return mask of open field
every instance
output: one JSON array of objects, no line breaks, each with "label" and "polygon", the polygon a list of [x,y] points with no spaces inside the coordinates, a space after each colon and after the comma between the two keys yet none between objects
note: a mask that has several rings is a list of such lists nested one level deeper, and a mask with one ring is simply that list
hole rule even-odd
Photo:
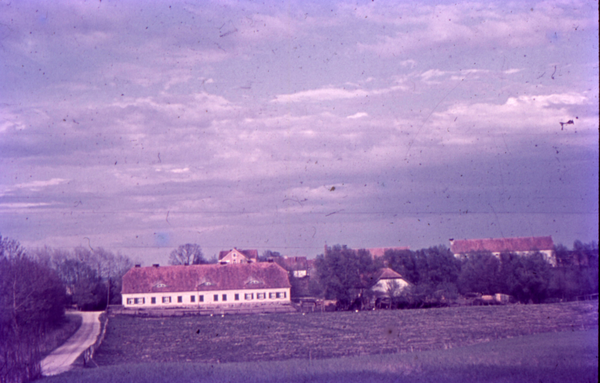
[{"label": "open field", "polygon": [[320,313],[316,314],[286,314],[172,317],[166,318],[146,318],[118,315],[110,318],[105,341],[97,352],[95,362],[101,366],[133,363],[156,362],[160,363],[173,362],[227,363],[297,359],[320,359],[453,348],[501,339],[540,333],[598,329],[598,301],[539,305],[521,305],[443,308],[439,309]]},{"label": "open field", "polygon": [[58,376],[44,379],[46,383],[80,382],[134,382],[158,383],[163,382],[336,382],[342,383],[363,382],[495,382],[598,382],[598,329],[590,330],[539,334],[499,340],[459,348],[399,354],[373,355],[333,359],[313,360],[296,360],[216,364],[198,363],[142,363],[122,364],[91,369],[74,370]]}]

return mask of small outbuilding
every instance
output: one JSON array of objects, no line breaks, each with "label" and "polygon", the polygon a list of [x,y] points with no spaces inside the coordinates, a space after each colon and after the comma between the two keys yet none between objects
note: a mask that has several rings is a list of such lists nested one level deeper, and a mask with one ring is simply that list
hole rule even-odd
[{"label": "small outbuilding", "polygon": [[402,290],[410,285],[400,274],[389,268],[383,268],[379,273],[376,284],[370,289],[377,294],[382,295],[390,295],[390,293],[394,295],[399,295],[402,291]]}]

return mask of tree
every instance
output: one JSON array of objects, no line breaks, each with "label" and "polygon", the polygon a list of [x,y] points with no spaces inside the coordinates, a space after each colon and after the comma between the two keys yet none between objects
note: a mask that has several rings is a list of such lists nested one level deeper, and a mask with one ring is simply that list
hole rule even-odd
[{"label": "tree", "polygon": [[[327,299],[334,299],[338,301],[338,306],[343,309],[347,309],[350,305],[359,295],[362,290],[370,288],[377,281],[371,280],[366,280],[365,276],[377,270],[377,266],[373,261],[368,251],[362,250],[357,251],[349,249],[345,246],[337,245],[327,249],[326,254],[317,256],[315,263],[317,271],[317,277],[320,289],[323,295]],[[314,292],[314,286],[312,288]]]},{"label": "tree", "polygon": [[189,244],[181,245],[170,253],[169,264],[172,265],[181,265],[202,264],[206,264],[207,262],[204,258],[200,245],[187,243]]},{"label": "tree", "polygon": [[47,330],[60,324],[64,319],[65,297],[65,290],[58,277],[54,271],[45,265],[38,263],[28,256],[18,242],[0,237],[0,372],[0,381],[28,381],[38,378],[41,372],[40,365],[41,358],[40,349],[40,343],[42,336]]},{"label": "tree", "polygon": [[266,262],[270,260],[270,259],[279,264],[281,259],[283,258],[281,254],[279,252],[275,252],[270,250],[265,250],[258,258],[258,262]]},{"label": "tree", "polygon": [[459,291],[463,294],[473,292],[481,293],[486,295],[498,293],[500,290],[500,275],[501,263],[499,259],[490,252],[483,251],[469,254],[463,258],[463,262],[458,280]]},{"label": "tree", "polygon": [[409,282],[414,285],[419,282],[419,271],[417,267],[417,262],[415,252],[408,250],[392,250],[390,249],[385,252],[384,256],[385,262],[390,268],[399,273]]},{"label": "tree", "polygon": [[502,254],[501,287],[501,292],[512,295],[523,303],[533,302],[534,303],[540,303],[547,297],[550,277],[550,265],[541,253],[537,253],[525,255],[509,254]]}]

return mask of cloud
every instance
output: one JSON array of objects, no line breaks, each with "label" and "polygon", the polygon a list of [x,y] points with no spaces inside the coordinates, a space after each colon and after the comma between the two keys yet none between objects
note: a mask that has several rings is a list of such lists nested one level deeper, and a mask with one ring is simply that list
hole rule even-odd
[{"label": "cloud", "polygon": [[417,11],[408,9],[404,6],[389,7],[382,4],[374,7],[364,6],[358,7],[354,14],[357,18],[371,22],[388,26],[385,34],[380,34],[375,43],[361,41],[357,44],[360,50],[374,52],[380,55],[391,56],[431,46],[457,45],[469,47],[479,47],[492,45],[509,48],[534,46],[547,43],[547,34],[558,32],[567,34],[575,31],[574,26],[581,25],[589,26],[593,22],[592,18],[573,12],[571,6],[549,3],[539,3],[532,7],[516,7],[510,4],[499,5],[494,3],[482,2],[450,4],[446,5],[423,5]]},{"label": "cloud", "polygon": [[53,178],[49,180],[39,181],[34,181],[25,183],[21,183],[13,185],[5,189],[4,193],[6,194],[21,190],[25,191],[34,192],[38,192],[52,186],[56,186],[70,181],[67,179],[57,178]]},{"label": "cloud", "polygon": [[368,113],[362,112],[357,112],[356,114],[348,116],[345,118],[352,119],[356,119],[369,116],[368,115]]},{"label": "cloud", "polygon": [[328,101],[340,99],[349,99],[359,97],[364,97],[368,95],[368,92],[359,89],[351,90],[327,87],[319,89],[303,91],[291,94],[287,94],[277,95],[272,102],[282,103],[305,102],[313,102]]}]

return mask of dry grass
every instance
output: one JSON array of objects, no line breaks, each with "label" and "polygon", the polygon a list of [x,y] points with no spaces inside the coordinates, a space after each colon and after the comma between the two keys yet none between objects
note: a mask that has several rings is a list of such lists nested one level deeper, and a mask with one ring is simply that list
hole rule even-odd
[{"label": "dry grass", "polygon": [[361,312],[343,312],[311,314],[282,314],[200,317],[144,318],[119,315],[110,318],[105,341],[97,352],[95,360],[100,365],[149,362],[189,362],[212,363],[267,361],[294,359],[319,359],[455,348],[494,340],[533,334],[574,330],[598,329],[598,301],[539,305],[524,305],[444,308],[438,309]]},{"label": "dry grass", "polygon": [[44,337],[41,343],[41,351],[42,357],[44,357],[63,344],[78,330],[82,322],[82,317],[78,315],[66,313],[65,317],[65,321],[63,325],[48,332]]},{"label": "dry grass", "polygon": [[389,383],[394,382],[431,383],[454,382],[492,382],[496,383],[529,382],[598,382],[598,330],[594,330],[539,334],[500,340],[449,350],[438,350],[404,354],[374,355],[322,360],[291,360],[271,362],[255,362],[216,364],[196,363],[151,363],[123,364],[93,369],[82,369],[45,379],[46,383],[79,382],[149,383],[172,382],[186,383],[207,382],[263,382],[338,382],[342,383],[363,382]]}]

